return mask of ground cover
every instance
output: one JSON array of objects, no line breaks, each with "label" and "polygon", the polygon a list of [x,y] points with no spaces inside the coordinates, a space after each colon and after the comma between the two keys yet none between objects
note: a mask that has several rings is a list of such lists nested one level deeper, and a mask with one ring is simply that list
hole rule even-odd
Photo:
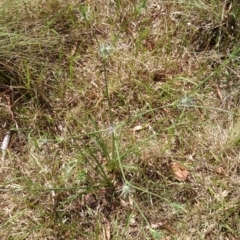
[{"label": "ground cover", "polygon": [[238,1],[197,1],[129,1],[23,0],[1,0],[0,8],[0,141],[11,130],[11,144],[2,153],[0,168],[0,239],[160,239],[164,240],[209,239],[239,240],[240,224],[239,187],[240,183],[239,152],[240,127],[239,108],[239,70],[239,25],[240,7]]}]

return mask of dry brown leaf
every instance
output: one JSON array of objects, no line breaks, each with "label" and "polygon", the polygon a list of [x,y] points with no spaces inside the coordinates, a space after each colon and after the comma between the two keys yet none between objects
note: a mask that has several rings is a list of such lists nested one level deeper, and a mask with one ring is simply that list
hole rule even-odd
[{"label": "dry brown leaf", "polygon": [[129,195],[128,201],[126,201],[122,199],[120,199],[120,204],[122,207],[132,209],[133,207],[133,201],[131,197]]},{"label": "dry brown leaf", "polygon": [[125,201],[122,199],[120,199],[120,205],[125,208],[129,206],[129,204]]},{"label": "dry brown leaf", "polygon": [[167,231],[172,234],[176,234],[176,230],[169,224],[168,224],[165,222],[157,222],[159,223],[154,223],[149,226],[146,226],[146,229],[163,229]]},{"label": "dry brown leaf", "polygon": [[162,226],[164,227],[163,228],[172,234],[176,234],[176,231],[171,225],[167,224]]},{"label": "dry brown leaf", "polygon": [[170,165],[174,173],[175,178],[181,181],[185,181],[187,178],[189,174],[189,172],[182,166],[178,163],[176,162],[172,162],[171,165]]},{"label": "dry brown leaf", "polygon": [[224,174],[224,168],[220,166],[216,168],[216,172],[219,174]]},{"label": "dry brown leaf", "polygon": [[172,237],[168,236],[162,239],[163,240],[171,240],[171,238]]}]

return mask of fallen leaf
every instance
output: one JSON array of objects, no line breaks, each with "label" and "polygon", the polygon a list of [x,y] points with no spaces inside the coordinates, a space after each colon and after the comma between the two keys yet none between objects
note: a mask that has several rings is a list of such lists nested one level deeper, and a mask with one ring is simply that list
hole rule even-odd
[{"label": "fallen leaf", "polygon": [[171,240],[171,238],[172,237],[168,236],[162,239],[163,240]]},{"label": "fallen leaf", "polygon": [[120,199],[120,205],[125,208],[129,206],[129,204],[125,201],[122,199]]},{"label": "fallen leaf", "polygon": [[223,174],[224,172],[224,168],[220,166],[216,168],[216,172],[219,174]]},{"label": "fallen leaf", "polygon": [[159,229],[163,229],[167,231],[172,234],[176,234],[176,230],[170,225],[166,223],[162,222],[157,222],[159,223],[154,223],[149,226],[146,226],[146,229],[154,230]]},{"label": "fallen leaf", "polygon": [[187,178],[189,174],[189,172],[182,166],[178,163],[176,162],[172,162],[170,165],[174,173],[175,178],[181,181],[185,181]]},{"label": "fallen leaf", "polygon": [[135,216],[131,216],[130,219],[129,224],[130,222],[130,226],[132,226],[132,227],[137,225],[136,218],[135,220]]},{"label": "fallen leaf", "polygon": [[139,131],[143,129],[144,128],[140,125],[138,125],[134,127],[133,130],[134,131]]},{"label": "fallen leaf", "polygon": [[163,228],[172,234],[176,234],[176,230],[170,225],[166,224],[168,225],[163,225]]},{"label": "fallen leaf", "polygon": [[160,223],[154,223],[149,226],[145,227],[148,229],[156,229],[161,227],[165,224],[162,222],[158,222]]},{"label": "fallen leaf", "polygon": [[128,201],[126,201],[122,199],[120,199],[120,204],[122,207],[132,209],[133,207],[133,201],[131,197],[130,198],[129,196]]}]

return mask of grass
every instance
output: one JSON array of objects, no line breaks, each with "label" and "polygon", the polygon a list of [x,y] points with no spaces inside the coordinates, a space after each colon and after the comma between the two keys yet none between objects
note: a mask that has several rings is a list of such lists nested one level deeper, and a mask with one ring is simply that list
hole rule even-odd
[{"label": "grass", "polygon": [[[1,159],[0,194],[0,239],[160,239],[164,240],[209,239],[239,239],[240,225],[239,184],[239,73],[239,3],[235,1],[160,1],[81,1],[45,0],[26,1],[6,0],[1,2],[0,15],[0,108],[1,112],[0,139],[10,130],[14,131],[10,145]],[[183,169],[187,176],[180,179]]]}]

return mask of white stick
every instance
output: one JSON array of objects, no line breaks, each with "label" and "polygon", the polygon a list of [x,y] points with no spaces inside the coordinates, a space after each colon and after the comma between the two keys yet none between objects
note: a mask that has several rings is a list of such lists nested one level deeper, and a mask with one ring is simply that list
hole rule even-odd
[{"label": "white stick", "polygon": [[6,151],[9,145],[12,135],[12,131],[8,131],[10,132],[6,132],[8,133],[5,135],[1,145],[2,155],[2,161],[4,160],[6,153]]}]

